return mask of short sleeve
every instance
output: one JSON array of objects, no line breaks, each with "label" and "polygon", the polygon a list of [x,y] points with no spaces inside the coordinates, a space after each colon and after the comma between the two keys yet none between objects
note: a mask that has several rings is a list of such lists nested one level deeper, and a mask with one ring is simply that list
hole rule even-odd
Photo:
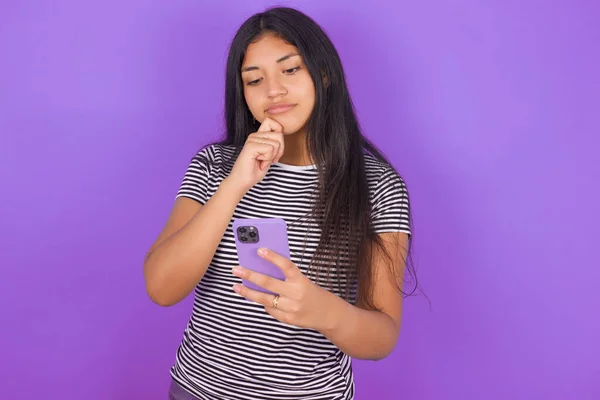
[{"label": "short sleeve", "polygon": [[410,208],[408,192],[404,181],[393,168],[388,167],[383,172],[377,183],[372,202],[372,217],[374,230],[376,234],[387,232],[404,232],[411,236],[410,217]]},{"label": "short sleeve", "polygon": [[204,148],[192,159],[185,173],[181,184],[176,196],[176,198],[183,197],[190,198],[197,201],[203,205],[208,201],[208,189],[210,173],[209,152],[209,148]]}]

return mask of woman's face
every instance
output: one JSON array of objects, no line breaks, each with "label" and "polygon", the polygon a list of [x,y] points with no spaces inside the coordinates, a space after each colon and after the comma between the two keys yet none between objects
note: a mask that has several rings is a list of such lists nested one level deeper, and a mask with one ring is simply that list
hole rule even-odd
[{"label": "woman's face", "polygon": [[248,46],[242,65],[241,74],[246,102],[255,119],[261,123],[266,117],[273,119],[283,126],[283,134],[292,134],[303,130],[313,110],[315,99],[315,88],[309,73],[297,48],[272,35],[266,35]]}]

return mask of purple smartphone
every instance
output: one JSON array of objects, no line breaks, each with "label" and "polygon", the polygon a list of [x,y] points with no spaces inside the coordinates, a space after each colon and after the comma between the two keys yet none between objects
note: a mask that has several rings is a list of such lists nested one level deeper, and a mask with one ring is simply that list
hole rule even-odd
[{"label": "purple smartphone", "polygon": [[[290,257],[286,221],[280,218],[253,218],[249,219],[236,219],[233,224],[233,229],[239,262],[242,267],[285,281],[285,276],[279,267],[264,259],[257,254],[257,250],[262,247],[272,250],[289,259]],[[276,294],[245,280],[242,280],[244,286],[262,292]]]}]

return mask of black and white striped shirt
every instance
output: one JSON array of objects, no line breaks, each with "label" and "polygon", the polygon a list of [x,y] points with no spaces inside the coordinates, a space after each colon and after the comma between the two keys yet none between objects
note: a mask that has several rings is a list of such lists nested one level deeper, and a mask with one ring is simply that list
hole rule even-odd
[{"label": "black and white striped shirt", "polygon": [[[248,400],[264,399],[281,400],[285,399],[344,400],[354,398],[354,384],[351,359],[319,332],[281,323],[266,313],[263,306],[250,302],[234,292],[231,286],[242,281],[232,274],[232,269],[238,262],[232,227],[233,221],[240,218],[276,217],[285,219],[288,226],[291,260],[306,274],[309,260],[318,242],[318,234],[307,235],[307,228],[315,225],[306,220],[317,185],[317,169],[312,166],[294,166],[277,163],[272,165],[263,180],[250,189],[237,206],[227,229],[202,280],[196,287],[193,312],[186,328],[171,371],[172,378],[184,388],[202,400],[225,399]],[[408,197],[404,182],[393,170],[366,153],[365,158],[368,183],[371,197],[373,222],[376,232],[405,232],[410,234]],[[195,156],[186,172],[177,197],[184,196],[205,204],[216,191],[227,174],[224,167],[212,165],[235,153],[232,146],[212,145],[203,149]]]}]

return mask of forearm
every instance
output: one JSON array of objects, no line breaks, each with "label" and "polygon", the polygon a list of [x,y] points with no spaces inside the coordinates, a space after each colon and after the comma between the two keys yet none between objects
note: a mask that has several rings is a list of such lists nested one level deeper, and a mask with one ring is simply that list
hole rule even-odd
[{"label": "forearm", "polygon": [[330,308],[331,312],[328,324],[320,331],[341,350],[352,358],[360,359],[377,360],[385,358],[394,348],[398,338],[399,328],[390,316],[382,312],[365,310],[352,305],[332,294]]},{"label": "forearm", "polygon": [[147,290],[153,301],[164,306],[169,306],[177,303],[186,297],[203,277],[227,228],[236,206],[245,193],[232,183],[225,180],[213,196],[199,210],[185,226],[165,240],[152,251],[145,260],[144,267]]}]

